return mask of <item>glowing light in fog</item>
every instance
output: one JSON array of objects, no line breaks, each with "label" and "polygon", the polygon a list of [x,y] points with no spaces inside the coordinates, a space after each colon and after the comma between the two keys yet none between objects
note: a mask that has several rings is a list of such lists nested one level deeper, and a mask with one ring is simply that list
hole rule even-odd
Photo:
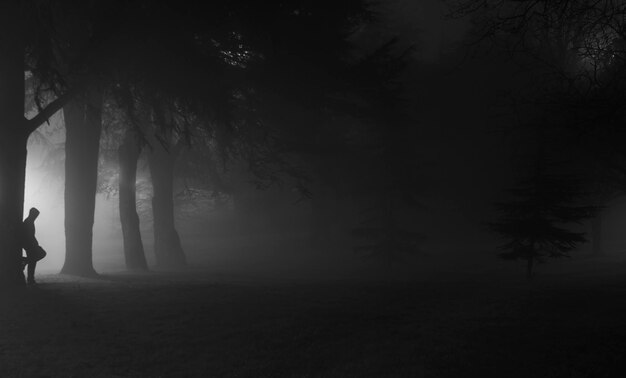
[{"label": "glowing light in fog", "polygon": [[24,216],[25,218],[30,208],[35,207],[42,211],[36,222],[36,236],[39,242],[48,253],[47,257],[39,263],[37,269],[41,272],[58,272],[63,262],[64,241],[63,212],[63,180],[56,171],[50,168],[45,159],[49,157],[47,149],[38,144],[31,144],[28,149],[25,183]]}]

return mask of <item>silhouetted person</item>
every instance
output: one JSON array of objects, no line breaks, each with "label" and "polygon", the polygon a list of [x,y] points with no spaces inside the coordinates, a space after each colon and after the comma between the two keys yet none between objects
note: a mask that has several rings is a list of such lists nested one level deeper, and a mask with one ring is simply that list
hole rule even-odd
[{"label": "silhouetted person", "polygon": [[23,229],[22,248],[26,251],[26,256],[23,260],[23,264],[28,267],[27,270],[27,284],[35,284],[35,280],[34,278],[37,261],[41,260],[46,256],[46,252],[40,247],[35,235],[35,228],[34,223],[40,213],[36,208],[31,208],[28,216],[23,222]]}]

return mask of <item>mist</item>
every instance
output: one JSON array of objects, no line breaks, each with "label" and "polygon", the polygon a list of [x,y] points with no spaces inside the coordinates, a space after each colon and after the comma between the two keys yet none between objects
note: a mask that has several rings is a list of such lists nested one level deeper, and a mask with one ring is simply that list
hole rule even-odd
[{"label": "mist", "polygon": [[621,2],[436,0],[224,2],[144,1],[53,2],[24,0],[0,5],[0,318],[0,375],[8,377],[262,377],[450,377],[619,376],[624,371],[626,290],[626,126],[626,10]]}]

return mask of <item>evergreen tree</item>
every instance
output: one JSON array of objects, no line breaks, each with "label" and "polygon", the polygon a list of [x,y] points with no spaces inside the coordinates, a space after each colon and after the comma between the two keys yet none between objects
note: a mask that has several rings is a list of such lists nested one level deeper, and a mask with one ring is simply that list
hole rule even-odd
[{"label": "evergreen tree", "polygon": [[501,246],[503,252],[498,255],[502,258],[512,260],[527,260],[527,277],[531,278],[534,262],[542,262],[548,258],[569,257],[569,253],[586,240],[584,232],[573,231],[567,227],[573,224],[580,224],[585,220],[593,216],[596,207],[580,204],[585,195],[580,189],[580,181],[570,175],[549,173],[545,161],[540,161],[529,179],[523,181],[515,188],[508,190],[512,197],[509,201],[496,203],[496,207],[500,214],[498,221],[490,224],[491,228],[508,242]]}]

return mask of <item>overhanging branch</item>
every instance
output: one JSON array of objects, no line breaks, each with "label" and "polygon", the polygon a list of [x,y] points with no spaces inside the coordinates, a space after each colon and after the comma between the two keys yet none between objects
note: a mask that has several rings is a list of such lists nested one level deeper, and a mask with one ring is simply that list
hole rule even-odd
[{"label": "overhanging branch", "polygon": [[42,124],[45,122],[65,105],[73,96],[74,92],[72,91],[68,91],[53,101],[49,104],[41,111],[34,117],[26,121],[26,127],[28,134],[32,133],[35,130]]}]

